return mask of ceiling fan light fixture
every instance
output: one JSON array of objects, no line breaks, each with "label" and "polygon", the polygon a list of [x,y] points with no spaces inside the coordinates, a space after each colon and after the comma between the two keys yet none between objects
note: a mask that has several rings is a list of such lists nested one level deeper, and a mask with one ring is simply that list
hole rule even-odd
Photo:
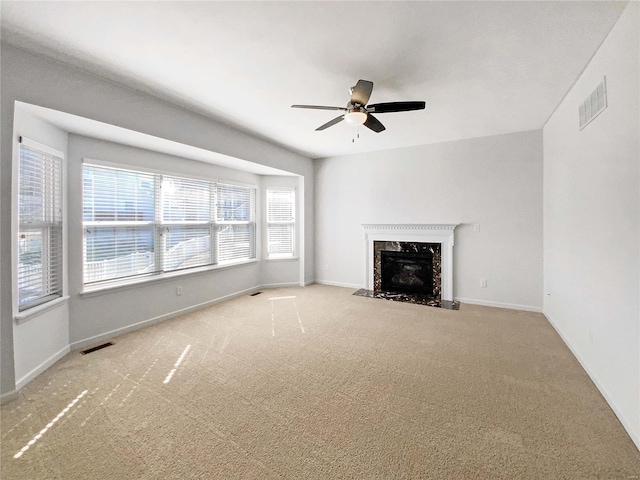
[{"label": "ceiling fan light fixture", "polygon": [[353,111],[346,114],[344,119],[347,123],[351,125],[355,125],[355,126],[364,124],[367,118],[367,113],[360,111]]}]

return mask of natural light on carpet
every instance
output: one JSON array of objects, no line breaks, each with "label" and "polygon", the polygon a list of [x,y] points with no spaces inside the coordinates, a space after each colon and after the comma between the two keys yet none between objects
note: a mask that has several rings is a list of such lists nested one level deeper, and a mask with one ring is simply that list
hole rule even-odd
[{"label": "natural light on carpet", "polygon": [[71,402],[52,420],[36,435],[17,453],[14,456],[15,460],[19,458],[33,445],[61,418],[89,391],[85,390],[81,393]]},{"label": "natural light on carpet", "polygon": [[270,297],[268,300],[272,302],[271,305],[271,310],[272,332],[272,336],[275,337],[275,319],[273,305],[273,301],[280,300],[292,300],[295,308],[297,319],[301,330],[304,335],[305,332],[295,299],[296,299],[296,296],[283,296],[281,297]]},{"label": "natural light on carpet", "polygon": [[178,366],[180,365],[191,346],[192,345],[187,345],[178,359],[174,365],[174,367],[169,373],[163,382],[164,384],[168,384],[175,372]]}]

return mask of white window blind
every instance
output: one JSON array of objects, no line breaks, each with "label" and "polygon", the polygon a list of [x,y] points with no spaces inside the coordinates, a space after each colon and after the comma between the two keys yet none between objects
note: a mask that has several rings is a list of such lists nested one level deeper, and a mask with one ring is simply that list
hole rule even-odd
[{"label": "white window blind", "polygon": [[210,227],[190,226],[174,226],[165,229],[164,262],[164,270],[168,271],[212,264],[211,252]]},{"label": "white window blind", "polygon": [[246,224],[242,225],[234,225],[218,226],[218,260],[220,263],[242,259],[255,258],[253,225]]},{"label": "white window blind", "polygon": [[84,256],[84,283],[89,284],[103,281],[149,274],[159,271],[159,266],[155,254],[155,178],[154,174],[84,164],[83,177]]},{"label": "white window blind", "polygon": [[18,224],[18,300],[19,310],[24,310],[58,297],[62,296],[63,273],[62,222],[62,158],[34,147],[35,143],[21,138],[19,161]]},{"label": "white window blind", "polygon": [[212,264],[214,260],[211,255],[211,230],[212,226],[211,207],[215,184],[209,182],[169,176],[163,176],[161,187],[162,223],[164,227],[162,236],[163,248],[163,270],[168,271]]},{"label": "white window blind", "polygon": [[217,184],[217,221],[226,223],[233,222],[255,222],[255,188],[243,186],[223,184]]},{"label": "white window blind", "polygon": [[174,176],[133,171],[119,168],[85,164],[83,171],[84,192],[83,199],[85,236],[84,261],[84,283],[89,284],[115,280],[125,282],[129,278],[246,259],[255,258],[255,188],[223,184]]},{"label": "white window blind", "polygon": [[243,259],[255,258],[255,198],[256,192],[255,188],[235,185],[217,184],[216,197],[217,206],[216,210],[217,236],[217,258],[220,263]]},{"label": "white window blind", "polygon": [[270,188],[266,190],[267,203],[267,249],[268,257],[273,258],[280,258],[293,257],[295,253],[295,189],[291,188]]},{"label": "white window blind", "polygon": [[166,223],[206,223],[210,221],[210,209],[212,184],[208,182],[175,177],[164,176],[161,183],[162,203],[162,220]]}]

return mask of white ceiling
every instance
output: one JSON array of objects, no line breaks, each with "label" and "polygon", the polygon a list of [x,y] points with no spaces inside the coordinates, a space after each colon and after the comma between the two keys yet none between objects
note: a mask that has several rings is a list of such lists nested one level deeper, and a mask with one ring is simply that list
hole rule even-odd
[{"label": "white ceiling", "polygon": [[[58,59],[227,123],[314,158],[380,150],[541,128],[578,76],[624,9],[626,2],[528,1],[316,2],[115,2],[1,1],[2,41]],[[377,115],[388,130],[377,134],[361,126],[359,139],[353,143],[354,129],[343,122],[319,133],[313,130],[337,115],[331,111],[290,109],[290,104],[347,105],[349,88],[360,78],[375,82],[370,103],[410,100],[426,100],[427,110]]]}]

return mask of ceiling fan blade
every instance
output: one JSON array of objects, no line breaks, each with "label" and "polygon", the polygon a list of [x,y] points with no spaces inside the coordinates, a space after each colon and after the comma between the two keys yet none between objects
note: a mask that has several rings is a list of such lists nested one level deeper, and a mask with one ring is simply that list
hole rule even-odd
[{"label": "ceiling fan blade", "polygon": [[404,101],[402,102],[391,102],[368,105],[366,108],[369,112],[381,113],[398,112],[417,110],[425,109],[426,103],[423,101]]},{"label": "ceiling fan blade", "polygon": [[347,109],[343,107],[326,106],[306,105],[291,105],[291,108],[299,108],[310,109],[329,110],[333,110],[346,111]]},{"label": "ceiling fan blade", "polygon": [[344,115],[341,115],[326,123],[316,129],[316,131],[320,131],[332,126],[340,122],[344,119]]},{"label": "ceiling fan blade", "polygon": [[364,106],[368,101],[371,95],[373,87],[373,82],[365,80],[360,79],[357,83],[352,92],[351,99],[351,104],[358,104]]},{"label": "ceiling fan blade", "polygon": [[385,128],[383,124],[372,115],[369,113],[367,116],[367,120],[365,121],[364,126],[365,126],[377,133],[379,133],[385,130]]}]

